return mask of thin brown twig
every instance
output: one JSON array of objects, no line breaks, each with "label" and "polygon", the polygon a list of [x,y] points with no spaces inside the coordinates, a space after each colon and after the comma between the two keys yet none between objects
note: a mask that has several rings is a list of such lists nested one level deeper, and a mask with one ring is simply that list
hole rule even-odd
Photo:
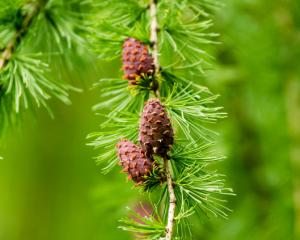
[{"label": "thin brown twig", "polygon": [[154,62],[155,70],[154,79],[154,83],[155,87],[154,92],[155,96],[158,97],[160,96],[159,91],[158,83],[157,79],[159,75],[160,67],[159,61],[158,40],[158,31],[157,12],[157,8],[156,3],[157,5],[157,0],[151,0],[150,7],[150,11],[151,23],[150,30],[151,36],[150,34],[150,39],[152,46],[152,51]]},{"label": "thin brown twig", "polygon": [[0,71],[3,70],[8,63],[12,57],[13,54],[21,43],[23,38],[27,35],[28,32],[30,27],[39,13],[42,6],[43,5],[48,1],[44,0],[46,1],[36,2],[31,2],[22,7],[21,11],[25,9],[28,12],[24,13],[21,26],[15,30],[15,34],[14,35],[7,45],[3,50],[0,56]]},{"label": "thin brown twig", "polygon": [[165,175],[166,174],[168,190],[169,194],[169,204],[168,217],[166,229],[166,233],[165,240],[171,240],[172,238],[174,226],[175,218],[176,200],[176,198],[173,185],[172,177],[170,171],[169,165],[168,163],[169,161],[166,157],[164,160]]},{"label": "thin brown twig", "polygon": [[[176,199],[175,193],[174,191],[173,182],[170,170],[169,161],[167,157],[165,157],[164,160],[164,168],[167,180],[167,183],[169,195],[169,206],[167,223],[165,240],[171,240],[172,238],[174,226],[175,219]],[[159,62],[158,39],[158,31],[159,31],[157,19],[157,0],[151,0],[150,4],[151,28],[151,34],[150,39],[152,46],[155,69],[155,77],[159,77],[160,66]],[[155,96],[159,97],[159,93],[158,88],[155,92]]]}]

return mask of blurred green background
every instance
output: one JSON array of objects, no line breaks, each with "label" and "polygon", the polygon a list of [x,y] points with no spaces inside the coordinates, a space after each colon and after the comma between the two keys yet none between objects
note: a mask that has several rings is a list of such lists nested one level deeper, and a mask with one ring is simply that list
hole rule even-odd
[{"label": "blurred green background", "polygon": [[[212,91],[221,95],[218,103],[224,106],[229,115],[227,119],[221,121],[216,127],[219,131],[218,147],[228,158],[218,165],[220,172],[227,174],[228,185],[233,187],[237,196],[229,199],[228,205],[234,210],[228,219],[204,219],[194,224],[194,239],[262,240],[266,239],[281,240],[300,239],[300,2],[296,0],[225,0],[225,5],[215,16],[215,31],[220,32],[222,44],[210,50],[216,58],[216,68],[208,71],[206,84]],[[108,175],[101,175],[100,169],[92,158],[98,153],[86,146],[86,135],[95,130],[102,119],[91,112],[91,106],[100,100],[96,89],[90,90],[91,84],[101,77],[119,76],[119,63],[110,64],[100,62],[95,70],[83,66],[79,78],[77,72],[72,77],[84,83],[85,92],[72,94],[73,106],[65,106],[58,102],[51,103],[56,116],[53,121],[46,112],[41,111],[33,118],[28,113],[24,120],[23,129],[10,134],[5,140],[0,154],[5,158],[0,161],[0,240],[96,240],[134,239],[131,235],[118,229],[118,220],[127,213],[125,207],[139,201],[138,191],[125,181],[125,176],[118,173],[118,169]]]}]

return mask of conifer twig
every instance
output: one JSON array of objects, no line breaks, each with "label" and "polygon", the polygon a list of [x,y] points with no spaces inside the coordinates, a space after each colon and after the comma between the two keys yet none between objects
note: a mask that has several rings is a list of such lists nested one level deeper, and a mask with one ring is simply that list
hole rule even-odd
[{"label": "conifer twig", "polygon": [[[175,216],[176,201],[176,197],[174,191],[172,178],[169,167],[168,160],[165,156],[164,161],[164,168],[167,180],[167,183],[169,195],[169,207],[167,223],[165,240],[171,240],[173,232],[173,228]],[[152,45],[153,53],[152,51],[154,61],[155,69],[155,76],[159,75],[160,68],[158,56],[158,31],[159,31],[157,19],[157,0],[151,0],[150,5],[151,29],[151,33],[150,40]],[[159,92],[157,89],[155,92],[155,96],[159,96]]]},{"label": "conifer twig", "polygon": [[[221,175],[207,169],[211,162],[218,160],[220,156],[210,150],[211,145],[215,139],[215,133],[207,127],[207,123],[212,123],[225,116],[219,107],[211,106],[216,97],[205,88],[189,78],[202,70],[207,53],[198,47],[202,44],[209,44],[213,43],[210,39],[214,34],[205,32],[211,24],[207,14],[204,20],[201,12],[207,5],[206,1],[191,0],[187,1],[177,0],[163,0],[131,1],[113,0],[99,4],[105,9],[104,14],[99,14],[104,21],[99,26],[101,31],[95,35],[95,39],[102,43],[96,47],[97,51],[101,52],[100,56],[110,60],[111,55],[122,52],[124,78],[129,82],[123,84],[118,78],[113,82],[109,79],[102,81],[103,97],[107,98],[114,94],[114,98],[98,104],[97,109],[114,105],[115,113],[107,115],[107,121],[101,125],[101,131],[88,135],[95,140],[90,145],[102,149],[102,154],[98,158],[101,162],[109,160],[105,171],[109,171],[118,161],[127,175],[131,177],[135,183],[141,185],[143,191],[150,193],[160,186],[160,195],[154,205],[156,210],[163,208],[163,213],[154,212],[150,218],[141,216],[137,217],[138,221],[134,220],[130,217],[124,218],[122,229],[138,234],[141,239],[156,240],[190,239],[191,233],[191,225],[187,218],[193,214],[200,215],[204,212],[216,216],[227,217],[228,208],[223,204],[224,200],[218,197],[222,195],[233,195],[231,188],[225,188]],[[116,159],[114,145],[118,140],[117,155]],[[107,123],[112,121],[116,122],[107,130]],[[123,91],[127,84],[131,91]],[[177,75],[173,70],[184,71]],[[159,221],[153,221],[161,216]],[[139,143],[135,143],[137,136]],[[137,127],[138,118],[140,127]],[[122,136],[123,140],[118,139]]]},{"label": "conifer twig", "polygon": [[[38,15],[41,9],[42,5],[46,4],[47,0],[43,1],[34,3],[32,2],[27,4],[26,7],[30,8],[30,11],[26,12],[24,16],[23,17],[21,25],[17,28],[13,38],[12,39],[7,45],[3,51],[2,52],[0,58],[0,71],[3,70],[11,58],[13,54],[21,43],[22,39],[26,36],[32,23],[33,23],[35,19]],[[22,10],[22,6],[21,9],[19,10]]]}]

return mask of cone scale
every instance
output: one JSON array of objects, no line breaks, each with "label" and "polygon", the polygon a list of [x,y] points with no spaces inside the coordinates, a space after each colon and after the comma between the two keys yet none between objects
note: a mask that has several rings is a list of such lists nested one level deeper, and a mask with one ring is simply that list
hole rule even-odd
[{"label": "cone scale", "polygon": [[149,76],[153,76],[155,67],[154,66],[153,59],[148,50],[148,46],[137,40],[133,38],[127,38],[123,45],[122,58],[123,64],[122,69],[124,72],[123,78],[129,81],[129,85],[137,85],[138,78]]},{"label": "cone scale", "polygon": [[152,158],[148,158],[142,148],[127,140],[122,140],[116,145],[117,149],[117,154],[120,160],[120,164],[123,168],[123,170],[122,171],[127,173],[128,174],[128,178],[133,180],[134,182],[139,183],[143,183],[145,180],[147,176],[149,176],[152,171],[154,167],[154,162]]},{"label": "cone scale", "polygon": [[161,103],[159,99],[151,99],[145,104],[140,122],[139,136],[139,140],[142,148],[145,152],[147,157],[152,157],[153,153],[162,157],[167,157],[167,154],[171,147],[174,141],[174,133],[171,124],[170,120],[163,105]]}]

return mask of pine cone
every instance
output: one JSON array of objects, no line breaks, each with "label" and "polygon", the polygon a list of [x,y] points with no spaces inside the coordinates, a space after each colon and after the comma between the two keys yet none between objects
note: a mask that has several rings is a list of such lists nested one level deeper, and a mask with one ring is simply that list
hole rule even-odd
[{"label": "pine cone", "polygon": [[174,135],[172,127],[170,121],[164,108],[159,99],[150,99],[144,107],[143,113],[141,119],[139,133],[139,140],[143,149],[148,157],[151,157],[154,153],[162,157],[166,157],[167,153],[170,149],[174,141]]},{"label": "pine cone", "polygon": [[138,146],[127,140],[121,140],[117,145],[117,153],[120,159],[120,164],[123,168],[123,172],[127,172],[128,173],[128,177],[129,179],[133,179],[136,183],[143,183],[145,180],[145,176],[149,176],[154,167],[155,164],[153,159],[151,158],[147,158],[145,155],[144,151]]},{"label": "pine cone", "polygon": [[124,75],[123,78],[128,80],[131,85],[137,85],[137,78],[147,76],[145,75],[152,76],[154,73],[154,65],[152,56],[150,55],[148,51],[148,47],[141,42],[133,38],[127,38],[124,43],[122,57],[123,55],[123,65],[122,70],[124,71]]}]

